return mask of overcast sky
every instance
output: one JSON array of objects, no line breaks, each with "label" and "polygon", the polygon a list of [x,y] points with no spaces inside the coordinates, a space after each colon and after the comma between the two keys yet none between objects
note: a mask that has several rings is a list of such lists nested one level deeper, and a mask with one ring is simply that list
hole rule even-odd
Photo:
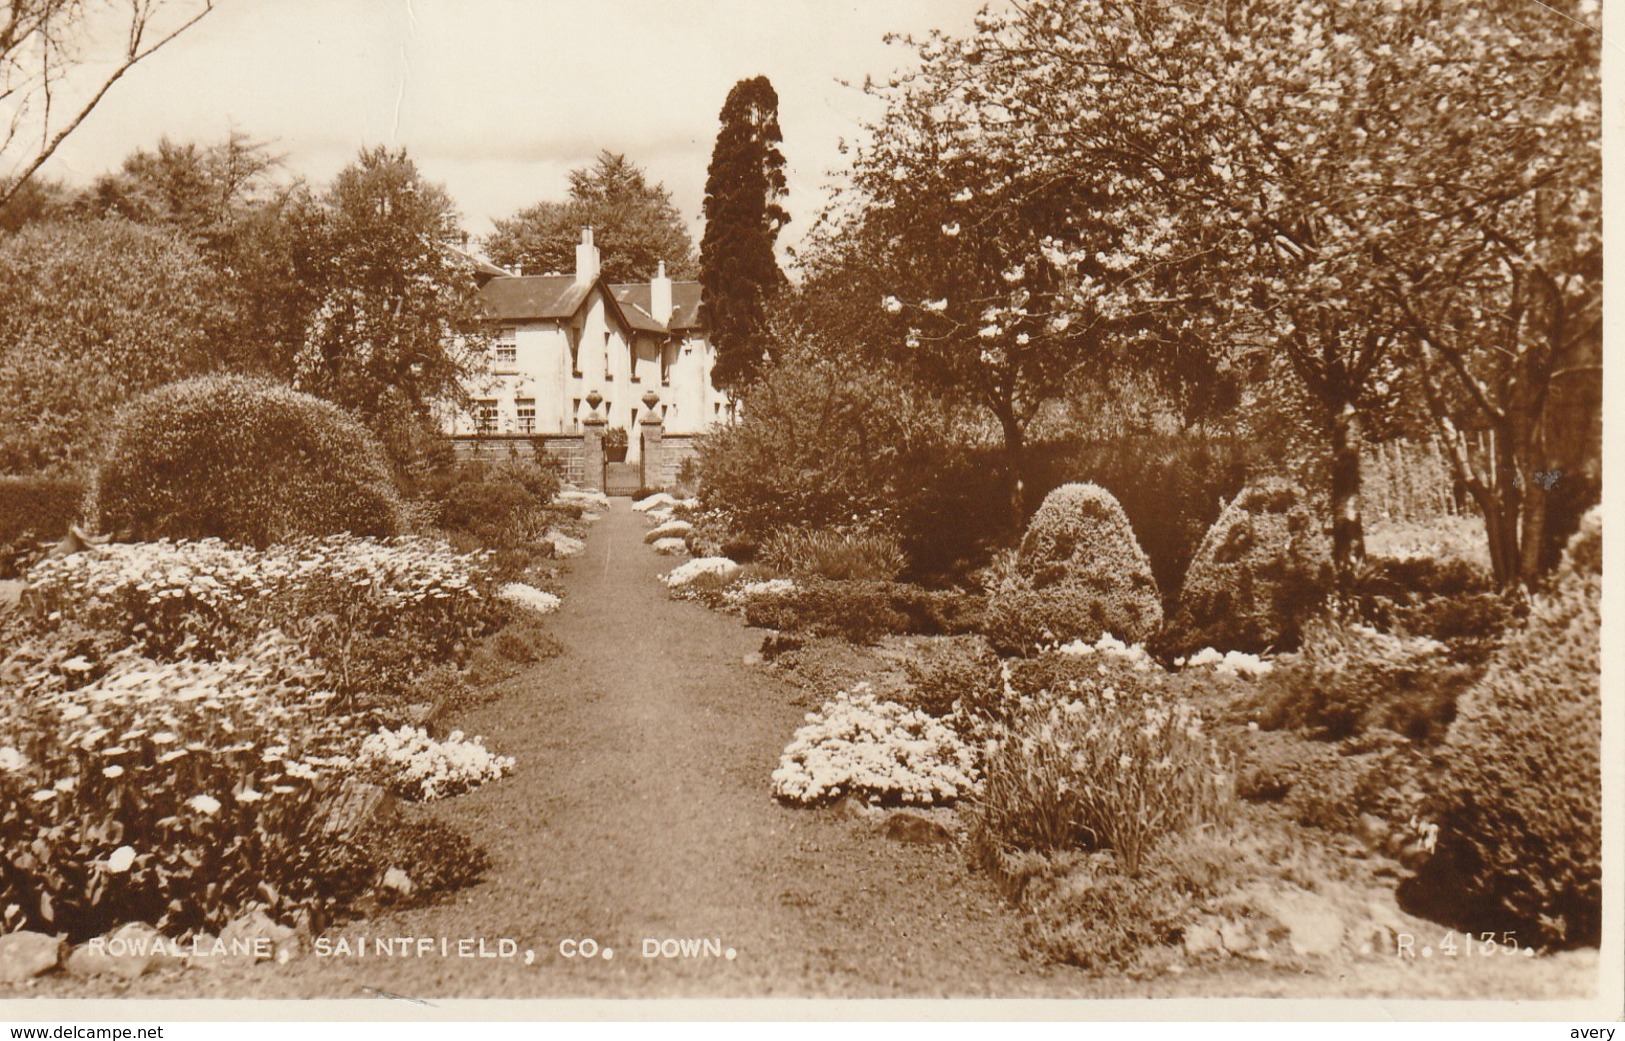
[{"label": "overcast sky", "polygon": [[365,145],[406,146],[428,178],[445,183],[476,236],[489,232],[492,220],[538,200],[564,198],[567,170],[588,163],[601,147],[625,153],[667,186],[697,235],[704,182],[722,103],[734,82],[759,73],[768,76],[779,94],[792,223],[781,241],[796,242],[823,205],[840,138],[852,138],[877,108],[857,88],[867,73],[883,79],[908,62],[908,50],[882,42],[886,32],[966,31],[983,0],[536,0],[223,0],[218,10],[122,80],[46,169],[57,177],[80,183],[116,166],[126,154],[160,139],[219,141],[234,127],[274,145],[292,171],[322,185]]}]

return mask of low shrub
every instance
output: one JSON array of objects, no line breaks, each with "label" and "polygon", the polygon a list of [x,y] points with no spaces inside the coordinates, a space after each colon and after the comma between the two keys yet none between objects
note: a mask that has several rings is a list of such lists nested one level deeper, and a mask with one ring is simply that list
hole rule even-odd
[{"label": "low shrub", "polygon": [[1092,641],[1104,635],[1133,634],[1132,638],[1144,640],[1149,622],[1145,610],[1151,602],[1140,597],[1130,601],[1102,599],[1096,587],[1062,582],[1038,590],[1018,588],[1001,591],[989,599],[982,630],[992,645],[1003,654],[1031,655],[1045,648],[1077,640]]},{"label": "low shrub", "polygon": [[996,728],[984,760],[985,781],[972,826],[973,844],[982,860],[993,860],[1003,850],[1111,849],[1122,872],[1134,876],[1155,842],[1194,825],[1227,820],[1234,801],[1234,767],[1222,759],[1214,741],[1203,733],[1199,716],[1188,704],[1168,698],[1149,683],[1132,684],[1095,676],[1091,682],[1071,684],[1063,691],[1048,691],[1010,706],[1008,723]]},{"label": "low shrub", "polygon": [[1030,653],[1036,645],[1082,639],[1089,643],[1108,633],[1136,643],[1154,635],[1163,620],[1160,599],[1151,569],[1120,506],[1109,492],[1092,485],[1066,485],[1052,491],[1033,518],[1016,557],[1016,581],[994,593],[988,606],[985,633],[997,649],[1011,653]]},{"label": "low shrub", "polygon": [[901,573],[906,562],[895,537],[876,532],[844,532],[836,530],[787,528],[771,534],[759,548],[758,559],[766,566],[792,576],[841,580],[892,581]]},{"label": "low shrub", "polygon": [[774,796],[791,803],[814,804],[847,795],[874,803],[916,805],[948,805],[972,792],[977,775],[974,751],[962,742],[949,727],[925,713],[877,698],[865,683],[841,692],[807,717],[807,723],[796,732],[772,775]]},{"label": "low shrub", "polygon": [[401,818],[363,833],[360,845],[367,849],[382,872],[391,868],[403,872],[410,885],[409,893],[394,889],[383,890],[388,903],[398,906],[418,906],[429,903],[436,897],[468,887],[480,881],[492,864],[486,850],[457,828],[435,817]]},{"label": "low shrub", "polygon": [[529,545],[543,539],[550,526],[557,523],[559,513],[580,510],[580,503],[553,504],[561,486],[558,470],[516,457],[494,464],[478,462],[460,465],[435,473],[425,483],[422,495],[437,525],[451,533],[470,536],[485,546],[505,549]]},{"label": "low shrub", "polygon": [[362,425],[334,405],[283,386],[232,376],[206,376],[166,386],[127,403],[114,418],[106,451],[95,477],[92,512],[99,529],[140,539],[217,537],[260,547],[298,537],[347,533],[370,536],[392,536],[403,529],[403,516],[389,462],[380,444]]},{"label": "low shrub", "polygon": [[15,577],[35,554],[39,543],[62,538],[79,517],[85,493],[84,483],[75,480],[40,477],[0,477],[0,578]]},{"label": "low shrub", "polygon": [[839,637],[858,644],[869,644],[886,635],[906,632],[909,628],[909,617],[894,607],[892,583],[877,581],[847,581],[810,580],[796,583],[790,590],[750,597],[745,604],[745,620],[751,626],[816,635]]},{"label": "low shrub", "polygon": [[1489,571],[1463,558],[1435,558],[1420,556],[1405,558],[1377,558],[1369,561],[1357,578],[1351,598],[1352,610],[1374,627],[1402,635],[1430,638],[1448,643],[1455,658],[1477,662],[1487,661],[1508,629],[1519,621],[1522,605],[1497,593]]},{"label": "low shrub", "polygon": [[1432,639],[1394,636],[1365,626],[1320,618],[1304,627],[1302,647],[1297,654],[1277,661],[1277,667],[1258,681],[1259,723],[1270,728],[1290,727],[1310,729],[1324,739],[1336,740],[1360,734],[1374,728],[1385,728],[1425,744],[1441,739],[1455,717],[1457,698],[1477,679],[1483,669],[1454,660],[1446,646]]},{"label": "low shrub", "polygon": [[907,706],[937,717],[953,715],[958,705],[971,706],[982,705],[1002,691],[1003,682],[998,658],[981,638],[973,636],[956,639],[934,646],[924,661],[908,661],[905,665],[909,688],[899,699]]},{"label": "low shrub", "polygon": [[1585,517],[1549,587],[1534,598],[1527,626],[1506,639],[1482,679],[1462,696],[1424,812],[1438,827],[1436,851],[1400,894],[1407,906],[1434,919],[1465,928],[1515,930],[1522,945],[1556,947],[1596,945],[1601,936],[1602,878],[1600,627],[1602,528],[1600,509]]},{"label": "low shrub", "polygon": [[515,664],[530,665],[562,654],[562,645],[546,631],[545,626],[533,615],[523,614],[517,616],[489,639],[494,652],[504,660]]},{"label": "low shrub", "polygon": [[820,358],[793,349],[777,359],[752,390],[752,405],[735,423],[715,426],[700,442],[699,469],[702,499],[725,517],[722,551],[743,560],[775,533],[792,528],[833,528],[858,522],[890,530],[899,503],[917,484],[917,462],[929,454],[926,445],[938,435],[934,425],[916,422],[927,406],[914,386],[868,366],[852,366],[847,358]]},{"label": "low shrub", "polygon": [[1226,507],[1199,546],[1182,588],[1178,609],[1162,644],[1168,654],[1188,654],[1206,647],[1253,652],[1289,649],[1296,645],[1300,624],[1314,613],[1330,587],[1330,546],[1312,518],[1301,490],[1287,482],[1271,479],[1246,488]]}]

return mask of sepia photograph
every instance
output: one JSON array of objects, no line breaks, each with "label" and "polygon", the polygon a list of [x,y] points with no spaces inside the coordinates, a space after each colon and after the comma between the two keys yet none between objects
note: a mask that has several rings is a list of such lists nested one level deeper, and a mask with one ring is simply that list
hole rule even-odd
[{"label": "sepia photograph", "polygon": [[1048,1018],[1201,1018],[1222,999],[1278,999],[1266,1017],[1361,1019],[1395,1006],[1463,1018],[1621,1017],[1620,700],[1603,686],[1604,130],[1619,130],[1599,0],[0,0],[0,1020],[177,1017],[202,1000],[218,1019],[403,1017],[503,998],[503,1017],[552,1018],[567,999],[603,1018],[646,1017],[659,1000],[815,999],[834,1016],[860,998],[933,1019],[1041,1004]]}]

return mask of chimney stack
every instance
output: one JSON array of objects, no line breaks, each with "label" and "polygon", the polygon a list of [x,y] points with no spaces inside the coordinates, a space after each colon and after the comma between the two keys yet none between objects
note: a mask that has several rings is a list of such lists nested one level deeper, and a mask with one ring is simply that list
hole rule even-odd
[{"label": "chimney stack", "polygon": [[666,276],[665,263],[660,261],[657,275],[650,281],[651,295],[650,315],[664,326],[669,323],[673,313],[672,281]]},{"label": "chimney stack", "polygon": [[576,258],[575,281],[579,284],[590,283],[598,278],[600,271],[600,256],[598,248],[593,244],[593,232],[591,226],[583,229],[581,242],[576,246]]}]

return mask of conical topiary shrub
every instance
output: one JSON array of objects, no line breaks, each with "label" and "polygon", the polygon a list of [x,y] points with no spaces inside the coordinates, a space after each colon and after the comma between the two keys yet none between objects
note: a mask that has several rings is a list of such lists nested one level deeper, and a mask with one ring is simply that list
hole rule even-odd
[{"label": "conical topiary shrub", "polygon": [[991,599],[984,627],[991,644],[1007,653],[1028,653],[1043,644],[1081,639],[1094,643],[1105,633],[1130,642],[1140,642],[1155,634],[1162,620],[1159,592],[1148,561],[1119,502],[1108,491],[1093,484],[1068,484],[1052,490],[1034,516],[1018,551],[1015,578]]},{"label": "conical topiary shrub", "polygon": [[1438,827],[1434,854],[1400,890],[1401,902],[1412,912],[1461,929],[1511,931],[1525,948],[1595,946],[1601,935],[1602,867],[1600,624],[1602,529],[1600,507],[1585,516],[1548,588],[1533,599],[1527,625],[1507,639],[1478,683],[1462,696],[1421,816]]},{"label": "conical topiary shrub", "polygon": [[1268,479],[1243,489],[1219,516],[1199,546],[1184,581],[1177,611],[1163,644],[1170,653],[1191,653],[1207,647],[1253,653],[1296,646],[1301,625],[1312,615],[1329,589],[1331,577],[1330,544],[1307,509],[1303,492],[1288,481]]},{"label": "conical topiary shrub", "polygon": [[128,403],[117,415],[93,486],[90,514],[102,531],[138,539],[216,537],[257,546],[298,536],[337,534],[388,536],[402,530],[402,510],[388,459],[375,437],[355,419],[335,405],[277,384],[234,376],[203,376],[161,387]]}]

